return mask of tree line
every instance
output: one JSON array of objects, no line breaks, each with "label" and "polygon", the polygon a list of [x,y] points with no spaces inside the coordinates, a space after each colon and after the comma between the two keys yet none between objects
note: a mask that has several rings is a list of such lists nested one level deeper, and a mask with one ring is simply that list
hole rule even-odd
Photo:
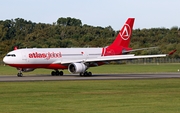
[{"label": "tree line", "polygon": [[[73,18],[69,17],[65,18],[62,17],[57,19],[57,21],[52,24],[41,23],[37,23],[20,18],[13,19],[9,20],[0,20],[0,59],[2,59],[9,51],[13,50],[14,46],[18,46],[20,48],[30,48],[34,47],[39,48],[56,48],[79,47],[103,47],[108,45],[112,43],[119,31],[115,31],[111,26],[103,27],[98,26],[96,27],[82,23],[80,19]],[[139,48],[152,47],[159,47],[159,49],[144,50],[136,52],[136,54],[152,54],[167,53],[174,49],[180,50],[180,29],[176,26],[169,29],[167,28],[162,28],[140,29],[134,29],[130,45],[130,47],[135,49]],[[180,58],[180,54],[178,51],[171,57],[176,58]]]}]

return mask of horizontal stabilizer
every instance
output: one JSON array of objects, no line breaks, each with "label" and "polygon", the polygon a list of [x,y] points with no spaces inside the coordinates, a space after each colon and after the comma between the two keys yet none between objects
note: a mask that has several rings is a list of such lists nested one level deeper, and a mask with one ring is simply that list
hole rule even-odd
[{"label": "horizontal stabilizer", "polygon": [[126,50],[122,51],[122,54],[124,54],[137,51],[144,50],[155,49],[159,47],[150,47],[148,48],[142,48],[138,49]]}]

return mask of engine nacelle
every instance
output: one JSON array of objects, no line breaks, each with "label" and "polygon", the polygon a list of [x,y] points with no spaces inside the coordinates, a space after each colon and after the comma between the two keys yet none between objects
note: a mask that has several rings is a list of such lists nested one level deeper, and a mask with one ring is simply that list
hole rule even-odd
[{"label": "engine nacelle", "polygon": [[34,70],[34,68],[22,68],[22,72],[29,72]]},{"label": "engine nacelle", "polygon": [[86,71],[87,67],[85,64],[81,63],[71,63],[70,65],[69,63],[68,70],[69,72],[74,74],[77,73],[81,73]]}]

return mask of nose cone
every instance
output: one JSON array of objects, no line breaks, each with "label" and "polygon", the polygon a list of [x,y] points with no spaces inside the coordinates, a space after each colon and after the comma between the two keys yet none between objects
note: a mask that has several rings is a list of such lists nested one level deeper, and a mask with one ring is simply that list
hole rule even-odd
[{"label": "nose cone", "polygon": [[6,56],[3,58],[3,62],[6,64],[9,64],[8,59]]},{"label": "nose cone", "polygon": [[14,64],[18,62],[17,55],[16,57],[17,51],[16,53],[17,49],[16,51],[12,51],[8,53],[7,54],[3,59],[3,61],[4,63],[9,65]]}]

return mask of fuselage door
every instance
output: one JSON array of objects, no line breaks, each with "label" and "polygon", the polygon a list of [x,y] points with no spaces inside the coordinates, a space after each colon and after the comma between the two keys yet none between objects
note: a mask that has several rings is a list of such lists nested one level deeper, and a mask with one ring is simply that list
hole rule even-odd
[{"label": "fuselage door", "polygon": [[80,53],[83,55],[83,59],[86,60],[87,60],[89,55],[88,52],[84,51]]},{"label": "fuselage door", "polygon": [[26,52],[22,52],[22,60],[26,62],[27,62],[27,57]]}]

